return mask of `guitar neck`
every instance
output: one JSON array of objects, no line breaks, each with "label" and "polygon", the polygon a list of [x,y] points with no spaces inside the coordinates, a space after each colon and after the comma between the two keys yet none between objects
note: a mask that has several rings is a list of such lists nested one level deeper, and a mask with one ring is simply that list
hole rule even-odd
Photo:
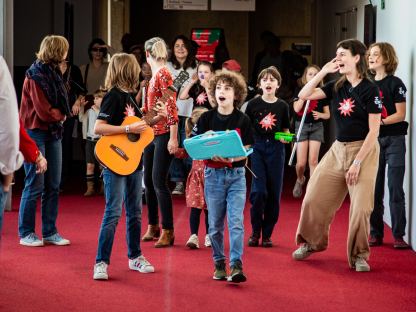
[{"label": "guitar neck", "polygon": [[[160,119],[155,119],[156,116],[157,118],[157,111],[153,110],[155,109],[153,107],[143,118],[143,120],[150,126],[152,126],[160,121]],[[169,99],[170,97],[174,96],[176,91],[175,90],[173,86],[169,87],[168,88],[168,89],[162,93],[162,97],[156,102],[163,102],[166,106],[166,103]]]},{"label": "guitar neck", "polygon": [[[184,71],[180,73],[180,74],[175,80],[173,84],[167,87],[167,89],[162,92],[162,96],[156,101],[158,102],[162,102],[166,105],[167,101],[171,98],[175,96],[175,94],[183,83],[189,78],[189,74]],[[157,116],[157,112],[153,109],[151,109],[143,118],[144,121],[151,126],[152,126],[157,123],[162,119],[160,118],[154,118]]]}]

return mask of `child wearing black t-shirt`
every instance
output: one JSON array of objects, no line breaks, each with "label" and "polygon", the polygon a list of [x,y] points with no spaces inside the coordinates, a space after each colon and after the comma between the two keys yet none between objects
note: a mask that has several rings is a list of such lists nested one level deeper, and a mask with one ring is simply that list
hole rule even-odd
[{"label": "child wearing black t-shirt", "polygon": [[179,99],[184,100],[191,98],[193,99],[193,109],[200,107],[204,107],[208,109],[212,109],[212,104],[210,103],[208,90],[209,86],[209,81],[214,72],[213,68],[211,63],[206,61],[200,61],[197,67],[197,71],[193,77],[190,83],[183,87],[180,93]]},{"label": "child wearing black t-shirt", "polygon": [[[246,198],[246,190],[245,167],[246,157],[230,158],[215,157],[207,161],[204,175],[205,183],[204,188],[205,198],[208,209],[209,231],[213,252],[213,257],[215,268],[213,279],[218,280],[223,280],[227,279],[224,250],[224,223],[226,214],[227,218],[230,240],[230,263],[231,271],[227,281],[237,283],[246,281],[246,277],[243,272],[242,261],[244,233],[243,214]],[[216,108],[202,114],[191,134],[195,135],[202,134],[208,131],[236,130],[240,135],[244,146],[249,147],[253,142],[252,131],[249,118],[237,109],[244,101],[246,94],[246,84],[241,74],[228,71],[219,71],[210,81],[210,93],[216,104]]]},{"label": "child wearing black t-shirt", "polygon": [[280,202],[283,182],[285,155],[285,151],[284,140],[278,141],[274,139],[275,132],[289,132],[289,107],[286,102],[276,97],[277,91],[282,81],[280,74],[276,68],[273,66],[262,70],[259,74],[257,84],[262,89],[262,95],[249,101],[246,109],[246,113],[250,119],[254,130],[254,140],[253,153],[251,156],[251,167],[256,176],[252,180],[250,199],[252,206],[250,211],[251,217],[252,233],[249,239],[248,245],[252,247],[259,245],[260,236],[262,236],[262,247],[272,247],[271,237],[274,227],[278,220],[280,208]]},{"label": "child wearing black t-shirt", "polygon": [[[348,39],[338,43],[336,57],[325,65],[319,73],[303,87],[298,96],[305,100],[317,100],[325,98],[330,99],[331,115],[335,118],[336,134],[336,140],[316,168],[314,173],[310,179],[302,205],[301,214],[296,236],[296,243],[301,245],[292,255],[295,260],[303,260],[315,252],[325,250],[328,245],[329,228],[335,213],[342,203],[348,192],[350,197],[349,224],[347,244],[347,253],[349,265],[358,272],[369,271],[370,267],[367,261],[370,253],[368,241],[370,215],[373,208],[375,183],[378,165],[379,147],[377,140],[380,123],[380,116],[382,104],[377,86],[367,78],[366,46],[358,40]],[[327,74],[337,72],[343,75],[336,81],[331,81],[321,88],[316,88],[319,83]]]},{"label": "child wearing black t-shirt", "polygon": [[407,133],[408,124],[405,120],[406,114],[406,88],[401,79],[394,75],[398,65],[398,60],[394,49],[389,43],[379,42],[371,45],[369,49],[369,69],[375,74],[374,81],[380,90],[383,103],[383,107],[379,138],[380,150],[380,155],[378,171],[375,190],[375,196],[374,209],[371,215],[370,221],[371,227],[369,242],[370,246],[377,246],[382,245],[384,233],[384,224],[383,220],[384,208],[383,202],[385,179],[386,165],[388,165],[387,173],[389,193],[389,204],[392,223],[392,230],[394,238],[394,248],[402,249],[410,246],[402,239],[405,234],[406,222],[405,195],[403,188],[403,184],[405,171],[405,157],[406,149],[405,136]]},{"label": "child wearing black t-shirt", "polygon": [[[301,121],[304,114],[305,105],[307,101],[300,99],[296,99],[293,104],[293,108],[295,113],[295,132],[299,138],[297,141],[296,158],[296,169],[297,179],[292,192],[294,198],[300,198],[303,193],[303,187],[306,181],[305,172],[307,162],[309,165],[309,175],[311,177],[318,163],[319,154],[321,143],[324,143],[324,126],[322,120],[330,118],[329,106],[327,100],[311,100],[309,103],[308,110],[306,113],[303,126],[300,135],[298,133]],[[316,65],[313,64],[306,67],[302,76],[301,81],[303,86],[313,78],[321,69]],[[323,85],[322,80],[319,85],[321,88]]]},{"label": "child wearing black t-shirt", "polygon": [[[143,255],[140,248],[141,217],[142,205],[141,201],[142,187],[143,166],[140,162],[138,168],[130,175],[121,176],[104,167],[103,174],[106,201],[104,214],[99,235],[97,252],[93,278],[97,280],[108,280],[107,268],[109,264],[116,227],[121,216],[123,201],[126,209],[127,229],[127,240],[129,264],[129,268],[143,273],[154,272],[154,268]],[[138,104],[134,100],[140,73],[140,68],[133,54],[118,53],[111,58],[106,78],[106,88],[109,92],[103,97],[101,108],[95,126],[95,133],[102,135],[112,135],[124,133],[135,133],[139,134],[148,127],[145,121],[136,122],[127,126],[121,125],[126,116],[141,115]]]}]

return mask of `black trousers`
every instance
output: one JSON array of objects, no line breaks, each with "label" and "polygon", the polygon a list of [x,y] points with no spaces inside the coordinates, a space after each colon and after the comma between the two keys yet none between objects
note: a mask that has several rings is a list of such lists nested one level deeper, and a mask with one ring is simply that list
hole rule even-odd
[{"label": "black trousers", "polygon": [[162,229],[173,229],[173,220],[172,199],[168,184],[168,177],[169,169],[173,156],[167,151],[167,145],[170,138],[170,133],[160,135],[155,136],[154,140],[146,148],[143,155],[144,167],[144,173],[145,193],[148,210],[148,214],[149,224],[154,225],[159,224],[158,207],[160,207],[162,219]]},{"label": "black trousers", "polygon": [[191,208],[190,217],[190,224],[191,234],[199,235],[198,234],[198,233],[200,222],[200,216],[203,209],[205,213],[205,220],[206,234],[208,234],[208,227],[209,229],[208,222],[208,211],[207,209]]},{"label": "black trousers", "polygon": [[376,182],[374,208],[370,220],[371,229],[370,233],[372,237],[383,238],[384,234],[384,224],[383,220],[384,208],[384,193],[386,166],[387,164],[387,174],[389,194],[389,204],[391,217],[393,237],[398,238],[402,238],[405,234],[406,223],[405,194],[403,189],[403,185],[405,170],[405,154],[406,152],[405,136],[388,136],[379,138],[380,148],[379,167]]},{"label": "black trousers", "polygon": [[251,163],[252,169],[257,178],[253,177],[250,198],[252,206],[250,210],[252,230],[255,233],[262,234],[263,238],[270,238],[273,232],[274,227],[278,220],[280,208],[280,203],[283,181],[285,154],[285,145],[273,139],[265,139],[257,138],[254,146],[254,150],[251,156]]}]

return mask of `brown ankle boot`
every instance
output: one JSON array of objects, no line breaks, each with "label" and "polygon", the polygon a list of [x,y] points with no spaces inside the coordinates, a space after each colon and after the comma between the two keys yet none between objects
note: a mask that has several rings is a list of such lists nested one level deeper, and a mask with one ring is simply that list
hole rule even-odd
[{"label": "brown ankle boot", "polygon": [[173,246],[175,237],[174,236],[174,230],[172,229],[162,229],[162,232],[160,237],[158,241],[156,242],[155,247],[158,248]]},{"label": "brown ankle boot", "polygon": [[102,180],[100,182],[99,192],[98,190],[98,195],[104,195],[105,191],[104,184]]},{"label": "brown ankle boot", "polygon": [[84,196],[88,197],[89,196],[93,196],[95,193],[94,186],[94,182],[92,181],[87,181],[87,189],[85,193],[84,192]]},{"label": "brown ankle boot", "polygon": [[143,235],[142,240],[143,241],[151,241],[154,239],[155,239],[159,238],[160,234],[160,229],[159,225],[148,225],[148,228],[145,234]]}]

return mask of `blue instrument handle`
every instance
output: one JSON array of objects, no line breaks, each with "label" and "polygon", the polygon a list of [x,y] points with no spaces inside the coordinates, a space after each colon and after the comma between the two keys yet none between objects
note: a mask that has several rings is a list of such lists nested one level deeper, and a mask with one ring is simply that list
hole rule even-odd
[{"label": "blue instrument handle", "polygon": [[192,137],[193,140],[203,139],[207,137],[215,137],[220,135],[226,133],[226,131],[210,131],[212,132],[208,132],[198,135]]}]

